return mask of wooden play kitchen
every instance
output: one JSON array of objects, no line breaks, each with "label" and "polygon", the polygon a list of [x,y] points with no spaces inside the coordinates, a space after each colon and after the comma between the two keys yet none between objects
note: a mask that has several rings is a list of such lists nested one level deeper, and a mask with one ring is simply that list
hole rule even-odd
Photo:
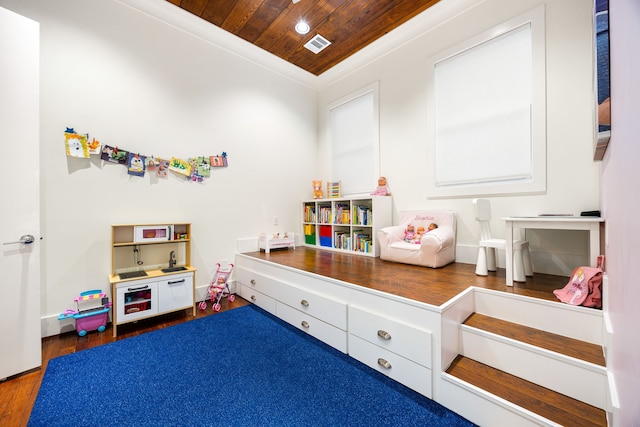
[{"label": "wooden play kitchen", "polygon": [[175,223],[173,224],[119,224],[111,226],[112,236],[112,264],[109,279],[113,301],[112,323],[113,327],[113,336],[117,337],[117,326],[122,324],[171,312],[192,308],[194,317],[196,313],[195,296],[195,269],[191,265],[191,223]]}]

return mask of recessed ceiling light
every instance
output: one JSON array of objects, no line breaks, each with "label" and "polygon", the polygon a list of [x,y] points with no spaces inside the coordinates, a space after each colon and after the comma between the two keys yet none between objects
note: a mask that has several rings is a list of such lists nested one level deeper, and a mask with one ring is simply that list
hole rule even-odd
[{"label": "recessed ceiling light", "polygon": [[299,21],[295,26],[295,30],[300,34],[307,34],[310,30],[310,26],[304,21]]}]

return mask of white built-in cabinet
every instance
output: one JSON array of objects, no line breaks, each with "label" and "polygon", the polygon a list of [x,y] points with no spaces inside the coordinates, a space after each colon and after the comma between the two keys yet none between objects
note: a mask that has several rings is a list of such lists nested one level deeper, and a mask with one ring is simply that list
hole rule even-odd
[{"label": "white built-in cabinet", "polygon": [[440,316],[437,310],[411,304],[393,296],[288,267],[238,253],[235,259],[236,292],[242,297],[301,330],[429,398],[433,397],[433,341],[432,332],[440,329]]},{"label": "white built-in cabinet", "polygon": [[376,234],[379,229],[392,225],[392,198],[388,196],[355,196],[347,198],[336,198],[307,200],[302,202],[302,221],[304,240],[304,244],[308,246],[339,251],[368,256],[379,256],[379,251]]}]

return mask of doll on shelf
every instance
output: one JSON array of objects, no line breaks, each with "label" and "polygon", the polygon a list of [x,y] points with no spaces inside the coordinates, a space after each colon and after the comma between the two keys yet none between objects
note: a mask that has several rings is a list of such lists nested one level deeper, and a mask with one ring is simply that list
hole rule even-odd
[{"label": "doll on shelf", "polygon": [[404,235],[404,241],[408,243],[412,243],[416,235],[414,226],[410,224],[409,224],[406,229]]},{"label": "doll on shelf", "polygon": [[388,188],[387,181],[386,177],[382,176],[378,179],[378,185],[375,190],[370,194],[372,195],[387,196],[391,196],[391,193]]}]

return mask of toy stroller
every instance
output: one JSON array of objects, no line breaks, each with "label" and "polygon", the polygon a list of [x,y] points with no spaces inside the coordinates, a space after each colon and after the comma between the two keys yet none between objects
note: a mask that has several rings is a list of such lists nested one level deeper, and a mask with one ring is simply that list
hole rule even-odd
[{"label": "toy stroller", "polygon": [[[208,288],[208,292],[209,298],[212,303],[212,309],[215,311],[220,311],[221,307],[220,300],[226,296],[231,303],[235,300],[235,295],[231,294],[228,284],[228,280],[233,269],[234,265],[230,263],[228,267],[224,269],[221,268],[221,264],[217,262],[217,270]],[[199,305],[200,310],[206,310],[207,306],[207,301],[203,300]]]}]

